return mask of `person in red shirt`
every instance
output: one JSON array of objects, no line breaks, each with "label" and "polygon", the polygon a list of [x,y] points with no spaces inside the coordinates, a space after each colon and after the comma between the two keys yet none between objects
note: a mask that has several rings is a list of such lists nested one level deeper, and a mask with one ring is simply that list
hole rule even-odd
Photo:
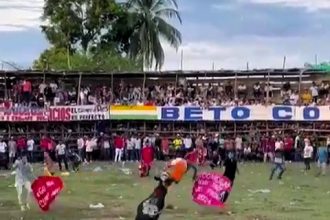
[{"label": "person in red shirt", "polygon": [[168,160],[169,156],[169,143],[170,143],[168,138],[167,137],[163,137],[161,141],[161,149],[164,156],[165,160]]},{"label": "person in red shirt", "polygon": [[20,136],[17,140],[17,144],[16,142],[17,148],[17,152],[18,156],[22,156],[22,154],[24,154],[27,148],[27,141],[25,137],[24,136]]},{"label": "person in red shirt", "polygon": [[125,146],[125,140],[123,136],[124,135],[117,135],[114,139],[115,155],[115,162],[120,162],[122,158],[123,153]]},{"label": "person in red shirt", "polygon": [[205,164],[207,155],[207,148],[203,147],[205,146],[199,146],[201,147],[197,147],[198,159],[198,164],[199,166],[203,166]]},{"label": "person in red shirt", "polygon": [[292,161],[292,157],[294,149],[294,143],[293,138],[288,135],[286,135],[286,137],[284,139],[284,156],[286,161]]},{"label": "person in red shirt", "polygon": [[141,155],[141,159],[139,167],[140,175],[142,177],[144,177],[149,176],[149,172],[151,168],[152,162],[154,161],[155,153],[154,149],[150,144],[148,140],[147,140],[145,145],[142,150]]},{"label": "person in red shirt", "polygon": [[23,100],[25,102],[28,104],[30,101],[32,90],[32,85],[30,81],[26,80],[24,80],[22,84]]},{"label": "person in red shirt", "polygon": [[47,150],[51,149],[52,143],[51,139],[46,136],[47,135],[43,135],[41,139],[40,140],[40,148],[44,150],[45,151],[49,151]]}]

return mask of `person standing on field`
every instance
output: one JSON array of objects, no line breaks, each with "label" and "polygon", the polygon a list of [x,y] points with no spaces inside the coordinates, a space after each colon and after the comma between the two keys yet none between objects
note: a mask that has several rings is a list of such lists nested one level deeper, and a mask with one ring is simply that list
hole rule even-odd
[{"label": "person standing on field", "polygon": [[125,146],[125,141],[123,135],[117,135],[114,140],[115,154],[115,162],[121,162],[123,153]]},{"label": "person standing on field", "polygon": [[310,170],[310,164],[312,160],[313,150],[313,146],[312,148],[311,143],[309,139],[305,140],[304,154],[304,158],[305,170],[306,171]]},{"label": "person standing on field", "polygon": [[127,161],[131,162],[135,160],[134,155],[134,141],[132,136],[128,136],[126,140],[127,157],[126,161]]},{"label": "person standing on field", "polygon": [[58,162],[59,170],[62,171],[62,160],[64,163],[66,171],[69,171],[67,159],[67,151],[65,143],[61,141],[56,147],[56,153]]},{"label": "person standing on field", "polygon": [[85,153],[85,147],[86,149],[85,143],[86,137],[82,138],[84,137],[79,137],[77,140],[77,144],[79,155],[80,157],[83,162],[86,162]]},{"label": "person standing on field", "polygon": [[274,175],[277,170],[278,172],[278,179],[281,179],[283,174],[285,170],[285,164],[283,148],[281,145],[277,145],[277,147],[275,149],[274,161],[274,165],[272,169],[271,174],[269,179],[272,180]]},{"label": "person standing on field", "polygon": [[320,173],[319,171],[318,175],[322,174],[324,176],[326,173],[327,162],[328,156],[328,150],[326,145],[326,141],[322,141],[324,142],[321,142],[321,146],[318,148],[317,152],[318,166],[320,170]]},{"label": "person standing on field", "polygon": [[[14,168],[16,172],[15,179],[15,186],[17,191],[18,201],[21,208],[21,211],[25,211],[26,209],[30,209],[30,205],[29,204],[32,191],[31,186],[31,182],[33,178],[33,170],[31,165],[28,161],[26,156],[24,154],[23,156],[18,158],[15,162],[13,166],[13,170]],[[27,190],[26,191],[26,196],[27,197],[23,198],[23,189]]]},{"label": "person standing on field", "polygon": [[86,157],[87,163],[88,163],[92,162],[93,158],[93,151],[94,145],[93,140],[89,137],[88,137],[85,143],[86,145],[86,149],[85,147],[86,153]]},{"label": "person standing on field", "polygon": [[11,165],[14,163],[16,156],[17,152],[17,148],[16,141],[15,141],[13,136],[12,136],[9,141],[8,143],[9,153],[9,161]]},{"label": "person standing on field", "polygon": [[34,153],[35,142],[33,138],[31,137],[29,137],[27,141],[27,146],[28,160],[30,163],[34,162],[33,151]]}]

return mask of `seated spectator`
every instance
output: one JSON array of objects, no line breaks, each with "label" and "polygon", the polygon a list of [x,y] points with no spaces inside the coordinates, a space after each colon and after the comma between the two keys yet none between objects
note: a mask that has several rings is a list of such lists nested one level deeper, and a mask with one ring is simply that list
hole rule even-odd
[{"label": "seated spectator", "polygon": [[307,106],[308,105],[312,103],[312,96],[308,90],[309,89],[305,89],[301,96],[302,103]]},{"label": "seated spectator", "polygon": [[281,91],[281,97],[284,105],[285,104],[290,104],[290,98],[292,93],[290,84],[289,83],[285,83],[283,86],[283,87]]},{"label": "seated spectator", "polygon": [[290,104],[293,105],[297,105],[299,98],[299,96],[298,91],[294,91],[290,96]]}]

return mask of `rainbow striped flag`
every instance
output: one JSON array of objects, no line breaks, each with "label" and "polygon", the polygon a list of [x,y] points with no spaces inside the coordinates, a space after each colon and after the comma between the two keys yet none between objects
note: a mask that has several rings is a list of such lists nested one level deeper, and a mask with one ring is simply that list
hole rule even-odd
[{"label": "rainbow striped flag", "polygon": [[119,120],[157,120],[157,107],[155,106],[131,106],[114,105],[110,106],[110,119]]}]

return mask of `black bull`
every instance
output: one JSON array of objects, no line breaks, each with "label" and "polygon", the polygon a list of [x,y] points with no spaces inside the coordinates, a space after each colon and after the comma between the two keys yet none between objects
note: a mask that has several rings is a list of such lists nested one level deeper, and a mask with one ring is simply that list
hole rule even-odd
[{"label": "black bull", "polygon": [[156,187],[151,195],[140,203],[137,208],[137,214],[135,220],[158,220],[161,213],[165,205],[165,198],[167,194],[167,188],[162,181],[159,181],[159,183],[157,187]]}]

